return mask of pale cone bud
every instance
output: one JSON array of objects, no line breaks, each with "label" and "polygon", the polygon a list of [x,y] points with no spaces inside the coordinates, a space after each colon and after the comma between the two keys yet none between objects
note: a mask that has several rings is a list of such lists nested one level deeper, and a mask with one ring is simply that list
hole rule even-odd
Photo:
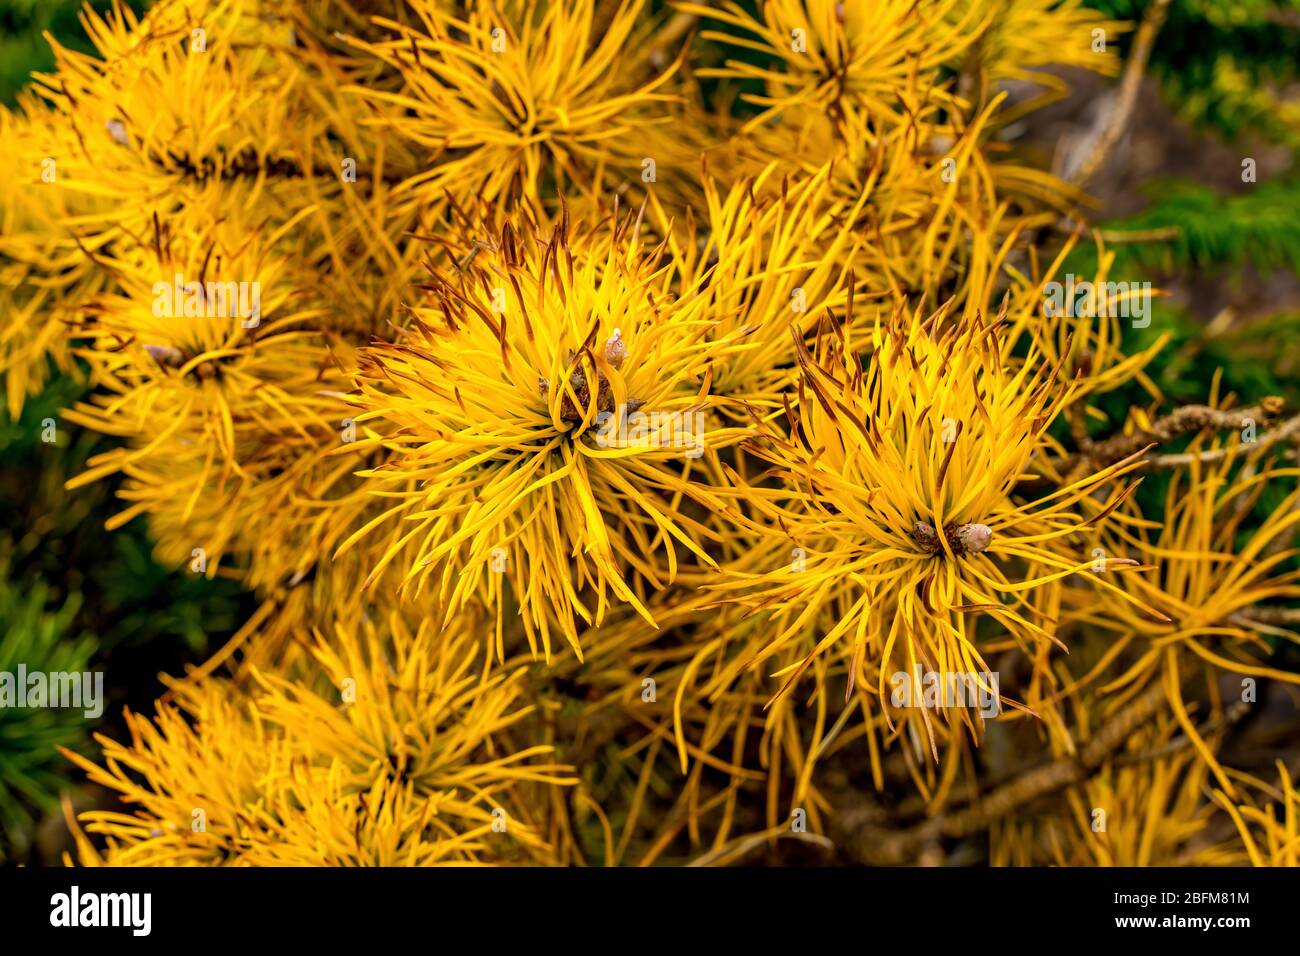
[{"label": "pale cone bud", "polygon": [[963,550],[968,553],[979,553],[984,551],[989,547],[993,534],[992,529],[986,525],[973,523],[959,526],[956,532],[956,537]]},{"label": "pale cone bud", "polygon": [[622,338],[620,329],[615,328],[605,344],[605,359],[615,369],[620,368],[627,356],[626,346]]}]

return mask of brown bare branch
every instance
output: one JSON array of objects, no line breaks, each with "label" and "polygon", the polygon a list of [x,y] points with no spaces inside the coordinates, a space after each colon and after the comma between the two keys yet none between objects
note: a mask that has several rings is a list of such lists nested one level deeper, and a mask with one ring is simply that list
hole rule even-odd
[{"label": "brown bare branch", "polygon": [[1241,428],[1247,419],[1267,424],[1280,415],[1284,407],[1283,399],[1277,396],[1266,398],[1257,405],[1229,410],[1218,409],[1202,405],[1183,406],[1152,423],[1150,428],[1127,434],[1116,435],[1101,441],[1085,440],[1081,442],[1081,450],[1091,464],[1101,467],[1117,462],[1151,445],[1163,444],[1190,433],[1206,429],[1233,430]]},{"label": "brown bare branch", "polygon": [[1103,166],[1110,152],[1128,127],[1152,47],[1167,15],[1172,0],[1153,0],[1148,7],[1135,37],[1121,81],[1117,100],[1107,123],[1088,153],[1070,178],[1075,185],[1084,189]]},{"label": "brown bare branch", "polygon": [[[1154,468],[1170,468],[1186,466],[1194,461],[1205,463],[1217,461],[1225,457],[1229,451],[1228,446],[1194,452],[1151,456],[1149,460]],[[1251,449],[1252,453],[1257,454],[1285,439],[1300,440],[1300,415],[1297,415],[1259,438]]]},{"label": "brown bare branch", "polygon": [[1031,770],[1012,781],[996,788],[967,808],[938,816],[905,830],[892,830],[864,819],[862,814],[844,813],[844,829],[835,836],[835,842],[849,858],[867,865],[897,865],[915,861],[923,847],[942,838],[960,838],[985,830],[993,821],[1038,798],[1084,780],[1094,771],[1165,703],[1164,687],[1157,681],[1114,717],[1074,756],[1061,758]]}]

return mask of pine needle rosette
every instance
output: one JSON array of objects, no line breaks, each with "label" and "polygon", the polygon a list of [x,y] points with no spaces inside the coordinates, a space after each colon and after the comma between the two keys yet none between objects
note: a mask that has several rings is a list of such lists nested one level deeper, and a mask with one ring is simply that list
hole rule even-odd
[{"label": "pine needle rosette", "polygon": [[[172,432],[188,428],[197,444],[207,444],[207,433],[222,465],[237,472],[241,466],[234,453],[241,431],[263,437],[292,435],[311,443],[313,430],[333,432],[339,401],[325,392],[344,383],[317,327],[320,310],[300,307],[297,279],[275,247],[290,226],[285,226],[263,239],[241,238],[237,229],[228,228],[174,237],[170,232],[157,236],[159,255],[152,248],[138,261],[111,262],[122,292],[103,295],[89,305],[81,336],[89,344],[77,353],[91,364],[93,377],[112,394],[83,405],[76,414],[80,423],[114,435],[146,434],[159,441]],[[152,427],[155,414],[163,420],[163,429]]]},{"label": "pine needle rosette", "polygon": [[299,89],[305,77],[289,52],[290,25],[262,14],[260,3],[231,2],[208,5],[199,23],[187,3],[166,0],[138,19],[128,6],[118,5],[104,16],[88,11],[83,20],[96,53],[84,53],[54,44],[58,73],[38,76],[36,90],[76,133],[75,146],[57,154],[60,192],[105,200],[100,211],[68,220],[92,252],[124,229],[137,236],[146,231],[153,213],[183,204],[208,204],[238,192],[240,202],[256,203],[280,175],[300,176],[304,141],[320,134],[319,125],[297,122],[306,94]]},{"label": "pine needle rosette", "polygon": [[[798,661],[781,669],[785,692],[814,660],[832,649],[849,663],[849,686],[874,692],[883,703],[896,673],[926,672],[988,674],[975,624],[986,617],[1023,647],[1061,643],[1035,603],[1036,592],[1057,590],[1064,579],[1091,568],[1078,536],[1117,507],[1134,486],[1122,484],[1100,501],[1093,495],[1138,467],[1131,457],[1036,498],[1021,498],[1016,488],[1073,388],[1033,350],[1017,365],[1003,356],[998,321],[986,323],[976,314],[946,322],[942,311],[928,318],[901,309],[863,333],[850,321],[824,327],[813,351],[801,350],[801,383],[785,414],[740,447],[770,468],[747,481],[736,476],[752,517],[745,523],[764,538],[764,548],[732,569],[718,596],[741,601],[771,617],[777,631],[752,664],[758,666],[794,639],[808,642]],[[1104,574],[1095,574],[1096,584],[1122,600],[1132,600]],[[1136,560],[1106,560],[1103,571],[1133,568]],[[948,719],[970,721],[969,713],[939,709]],[[870,359],[860,357],[857,345],[870,341]],[[929,727],[929,708],[918,717]]]},{"label": "pine needle rosette", "polygon": [[732,48],[765,54],[767,62],[729,58],[723,67],[701,70],[699,75],[762,82],[765,92],[741,97],[761,110],[747,125],[752,130],[796,110],[828,115],[844,132],[865,129],[870,145],[892,128],[906,127],[929,106],[961,111],[977,85],[1013,78],[1047,84],[1057,96],[1065,87],[1057,77],[1031,68],[1059,64],[1113,75],[1119,65],[1108,43],[1128,26],[1083,8],[1077,0],[945,0],[921,5],[905,0],[768,0],[756,14],[731,0],[715,6],[679,2],[677,6],[722,27],[703,30],[700,37]]},{"label": "pine needle rosette", "polygon": [[513,745],[510,739],[533,709],[520,701],[524,691],[519,670],[483,677],[481,644],[463,622],[441,632],[428,622],[415,631],[394,620],[382,626],[340,627],[328,638],[308,639],[316,659],[281,675],[253,673],[257,683],[245,689],[221,679],[175,683],[176,703],[160,703],[154,720],[128,714],[129,745],[100,737],[104,766],[68,753],[95,781],[119,794],[136,812],[87,811],[78,818],[88,834],[102,838],[103,849],[83,836],[79,842],[81,862],[114,865],[286,865],[290,863],[381,865],[403,862],[549,862],[549,849],[530,824],[530,811],[512,795],[520,781],[567,786],[567,768],[546,761],[549,745]]},{"label": "pine needle rosette", "polygon": [[[214,560],[237,532],[237,515],[255,506],[258,487],[301,468],[304,452],[337,437],[346,408],[340,397],[345,384],[327,337],[319,329],[321,310],[302,307],[298,281],[276,249],[277,235],[239,240],[233,228],[218,226],[210,231],[178,236],[160,230],[157,248],[111,263],[119,291],[101,294],[86,306],[75,354],[85,360],[100,391],[63,414],[69,421],[104,434],[126,438],[128,443],[90,458],[85,471],[67,483],[72,490],[120,471],[131,478],[119,495],[133,504],[111,520],[110,527],[119,527],[140,513],[152,513],[164,544],[177,541],[182,556],[199,546]],[[226,524],[225,531],[200,521],[187,530],[188,516],[205,513]],[[232,509],[232,493],[244,503]]]},{"label": "pine needle rosette", "polygon": [[[748,94],[741,98],[763,109],[747,126],[755,129],[773,117],[797,109],[816,115],[827,113],[836,123],[848,119],[866,125],[873,140],[880,132],[907,124],[909,114],[925,103],[951,103],[951,95],[938,80],[939,68],[957,60],[977,41],[989,14],[977,5],[951,0],[919,5],[909,0],[843,3],[832,0],[770,0],[756,17],[736,2],[726,2],[717,7],[681,3],[678,8],[703,16],[739,32],[704,30],[700,37],[735,47],[757,50],[774,58],[777,66],[769,68],[741,60],[728,60],[724,68],[700,71],[700,75],[762,81],[767,87],[765,94]],[[899,102],[899,91],[911,87],[919,94],[919,100],[906,106]]]},{"label": "pine needle rosette", "polygon": [[1170,620],[1151,620],[1122,605],[1080,614],[1080,619],[1120,632],[1111,654],[1118,655],[1131,644],[1139,649],[1138,660],[1106,685],[1106,690],[1124,687],[1179,650],[1191,652],[1187,659],[1242,674],[1300,683],[1300,676],[1263,664],[1272,651],[1265,634],[1300,644],[1295,622],[1271,622],[1270,613],[1288,608],[1300,595],[1300,571],[1294,564],[1300,550],[1290,543],[1300,520],[1300,491],[1292,490],[1243,538],[1245,523],[1268,482],[1295,482],[1300,470],[1272,465],[1245,472],[1238,458],[1249,445],[1204,445],[1197,441],[1194,450],[1227,452],[1203,465],[1194,461],[1188,473],[1172,475],[1164,500],[1168,520],[1156,529],[1143,519],[1114,522],[1101,542],[1113,554],[1138,553],[1158,567],[1158,573],[1133,584],[1134,591],[1166,610]]},{"label": "pine needle rosette", "polygon": [[[771,165],[799,170],[791,179],[813,178],[829,165],[828,200],[838,204],[845,226],[860,239],[851,261],[856,272],[872,288],[904,296],[925,295],[986,301],[979,291],[1007,277],[1000,272],[1028,229],[1047,227],[1083,196],[1052,176],[1001,154],[993,139],[1006,95],[1001,93],[970,116],[926,107],[911,117],[908,127],[889,133],[873,144],[860,124],[842,134],[825,116],[798,114],[798,121],[762,126],[708,152],[710,169],[723,168],[734,184],[759,175]],[[778,178],[767,176],[767,190],[775,194]]]},{"label": "pine needle rosette", "polygon": [[519,233],[507,222],[487,247],[479,240],[449,270],[433,270],[428,304],[414,307],[398,344],[366,349],[356,383],[357,422],[371,431],[357,448],[383,447],[386,462],[361,473],[370,490],[390,503],[338,549],[344,553],[386,522],[400,522],[402,537],[375,558],[369,584],[401,555],[404,593],[432,587],[450,615],[475,597],[496,610],[498,657],[502,656],[505,601],[515,601],[531,646],[550,656],[554,630],[577,649],[578,622],[599,623],[612,602],[628,603],[646,616],[644,594],[674,580],[680,561],[713,563],[703,545],[716,534],[701,519],[722,504],[711,489],[691,479],[699,458],[744,433],[709,423],[711,366],[745,344],[739,334],[716,338],[698,290],[677,288],[675,266],[662,247],[644,252],[632,216],[571,229],[566,218],[546,235]]},{"label": "pine needle rosette", "polygon": [[[1050,95],[1019,103],[989,81],[1005,74],[1005,36],[1010,20],[1035,20],[1033,34],[1053,38],[1039,49],[1055,51],[1068,42],[1074,62],[1104,71],[1114,68],[1114,55],[1088,52],[1090,15],[1065,4],[1044,12],[1034,3],[845,4],[822,0],[793,0],[763,5],[758,16],[731,2],[716,8],[684,3],[681,8],[729,28],[704,31],[701,36],[745,51],[749,58],[699,72],[727,80],[765,83],[768,95],[740,97],[764,109],[707,155],[734,180],[774,162],[809,173],[832,158],[837,196],[850,205],[870,195],[853,225],[871,239],[855,257],[855,268],[874,284],[908,295],[923,293],[943,299],[955,293],[977,298],[1000,260],[1028,229],[1051,226],[1059,216],[1086,201],[1084,194],[1021,155],[999,135],[1011,123],[1051,99]],[[1036,81],[1059,87],[1056,77],[1034,75]],[[1092,18],[1100,30],[1120,26]],[[771,62],[752,62],[765,53]]]},{"label": "pine needle rosette", "polygon": [[544,195],[596,194],[610,181],[625,182],[641,178],[644,149],[638,146],[638,127],[668,121],[663,109],[674,97],[662,91],[680,63],[658,69],[625,53],[647,44],[638,25],[645,0],[622,0],[606,17],[593,0],[568,0],[558,3],[518,0],[503,4],[474,0],[463,15],[426,0],[412,4],[419,25],[408,25],[381,18],[375,22],[390,31],[393,39],[359,46],[400,73],[403,85],[394,91],[357,88],[352,91],[374,102],[400,107],[405,115],[382,119],[431,155],[425,169],[402,184],[414,206],[437,207],[449,196],[462,203],[479,196],[490,201],[535,200]]}]

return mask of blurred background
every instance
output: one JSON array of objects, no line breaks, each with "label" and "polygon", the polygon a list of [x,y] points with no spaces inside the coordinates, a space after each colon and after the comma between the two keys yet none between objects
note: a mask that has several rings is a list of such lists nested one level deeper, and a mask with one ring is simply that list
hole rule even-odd
[{"label": "blurred background", "polygon": [[[1168,402],[1203,401],[1216,373],[1243,404],[1280,394],[1292,409],[1300,405],[1300,185],[1295,162],[1300,139],[1300,0],[1173,0],[1125,134],[1090,187],[1099,200],[1090,222],[1117,240],[1112,280],[1149,281],[1171,294],[1157,300],[1149,328],[1126,330],[1130,352],[1167,333],[1172,342],[1149,371]],[[0,669],[105,670],[109,698],[97,726],[76,711],[0,709],[0,862],[56,865],[69,840],[58,804],[65,794],[79,810],[103,801],[56,748],[88,749],[92,733],[120,734],[122,706],[149,712],[161,689],[159,673],[177,673],[223,643],[251,611],[251,600],[233,580],[209,580],[155,562],[143,519],[110,534],[103,523],[116,511],[112,479],[68,493],[63,484],[109,441],[67,426],[59,415],[86,391],[76,375],[59,375],[16,421],[0,408]],[[0,100],[8,107],[31,73],[53,65],[45,33],[74,48],[88,49],[78,17],[81,0],[0,0]],[[1002,133],[1049,168],[1113,110],[1116,82],[1080,72],[1061,72],[1072,93],[1028,123]],[[1086,0],[1114,18],[1138,21],[1149,0]],[[1128,403],[1148,404],[1149,397],[1134,389],[1104,397],[1111,420],[1123,420]],[[1067,270],[1089,275],[1096,249],[1077,249]],[[1141,489],[1152,501],[1160,501],[1159,476]],[[1242,182],[1245,159],[1254,160],[1257,182]],[[1123,49],[1133,34],[1107,39]]]}]

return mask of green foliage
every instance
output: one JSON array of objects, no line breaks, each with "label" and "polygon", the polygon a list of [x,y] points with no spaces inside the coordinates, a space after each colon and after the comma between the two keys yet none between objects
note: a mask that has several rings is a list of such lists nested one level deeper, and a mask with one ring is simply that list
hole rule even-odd
[{"label": "green foliage", "polygon": [[[1231,141],[1251,133],[1300,150],[1300,111],[1280,93],[1300,80],[1300,0],[1174,0],[1151,56],[1151,71],[1162,81],[1166,102],[1176,105],[1184,117]],[[1292,176],[1245,185],[1232,196],[1193,182],[1164,182],[1146,189],[1152,204],[1140,214],[1099,224],[1108,233],[1144,234],[1146,241],[1109,244],[1115,255],[1109,278],[1119,281],[1152,281],[1193,274],[1218,274],[1239,282],[1246,267],[1263,276],[1281,269],[1300,273],[1300,179]],[[1222,394],[1235,394],[1243,404],[1281,394],[1293,408],[1300,399],[1294,356],[1300,346],[1300,317],[1289,312],[1239,325],[1214,323],[1208,328],[1185,311],[1157,299],[1150,328],[1126,332],[1125,347],[1133,351],[1150,343],[1156,335],[1170,334],[1171,343],[1148,373],[1170,404],[1203,401],[1214,376],[1220,376]],[[1149,4],[1146,0],[1088,0],[1088,4],[1112,17],[1138,21]],[[1127,415],[1126,402],[1147,402],[1147,397],[1128,391],[1111,395],[1104,409],[1116,421]],[[1085,248],[1072,255],[1072,269],[1087,275],[1096,265],[1095,249]]]},{"label": "green foliage", "polygon": [[[102,719],[111,727],[123,706],[146,709],[158,691],[158,672],[180,673],[185,664],[197,660],[249,615],[251,600],[236,581],[214,580],[162,567],[154,561],[146,522],[141,518],[111,533],[103,524],[117,509],[111,483],[68,492],[63,484],[84,469],[87,459],[111,446],[108,440],[67,427],[59,413],[84,393],[84,385],[74,377],[56,376],[42,393],[28,402],[17,422],[0,409],[0,671],[14,672],[20,663],[30,670],[83,671],[94,654],[94,667],[113,675]],[[0,857],[22,854],[37,820],[56,805],[58,792],[80,776],[56,748],[78,749],[87,739],[88,724],[81,710],[0,708]]]},{"label": "green foliage", "polygon": [[1249,404],[1271,395],[1281,395],[1290,409],[1300,406],[1300,313],[1287,312],[1222,329],[1201,327],[1181,311],[1173,308],[1157,313],[1157,322],[1167,315],[1175,337],[1157,369],[1158,384],[1171,402],[1182,403],[1204,400],[1204,394],[1215,373],[1221,372],[1224,389],[1240,397],[1242,403]]},{"label": "green foliage", "polygon": [[[57,748],[77,748],[86,741],[89,722],[83,709],[0,706],[0,860],[8,851],[21,850],[38,815],[53,809],[67,780],[66,765]],[[56,608],[50,607],[50,587],[40,580],[25,588],[15,585],[0,566],[0,670],[16,676],[20,664],[28,671],[83,672],[89,669],[97,642],[90,635],[73,636],[80,600],[73,595]]]},{"label": "green foliage", "polygon": [[[1253,405],[1270,396],[1282,396],[1288,408],[1300,408],[1300,313],[1286,312],[1244,323],[1204,323],[1164,298],[1153,298],[1149,325],[1143,328],[1124,326],[1124,350],[1135,355],[1165,338],[1165,347],[1145,372],[1163,400],[1155,411],[1157,415],[1180,405],[1206,403],[1215,381],[1220,401],[1232,396],[1237,406]],[[1133,408],[1152,408],[1156,403],[1148,390],[1134,381],[1096,397],[1094,404],[1103,417],[1088,423],[1094,438],[1112,434],[1128,419]],[[1137,500],[1144,513],[1160,513],[1172,471],[1148,471],[1137,491]],[[1117,282],[1151,281],[1152,274],[1140,255],[1117,257],[1108,278]],[[1062,271],[1091,276],[1096,267],[1096,248],[1082,243],[1069,257]],[[1278,508],[1288,488],[1268,487],[1253,511],[1261,519]],[[1161,452],[1174,453],[1184,449],[1191,437],[1162,445]],[[1243,544],[1257,524],[1247,519],[1240,532]],[[1059,421],[1054,432],[1063,441],[1069,426]]]},{"label": "green foliage", "polygon": [[1138,270],[1168,274],[1178,269],[1240,268],[1248,264],[1262,274],[1281,269],[1300,272],[1300,219],[1295,215],[1300,206],[1300,180],[1279,180],[1253,184],[1242,194],[1226,196],[1207,187],[1189,183],[1169,183],[1147,190],[1153,204],[1138,215],[1106,222],[1103,227],[1111,233],[1169,233],[1145,242],[1117,244],[1110,247],[1116,254],[1114,268],[1125,273]]},{"label": "green foliage", "polygon": [[[1289,408],[1300,407],[1300,313],[1288,312],[1237,324],[1205,324],[1185,310],[1162,298],[1153,298],[1150,324],[1144,328],[1124,327],[1124,350],[1131,355],[1141,352],[1165,336],[1166,346],[1145,372],[1168,406],[1204,402],[1217,375],[1220,396],[1234,395],[1239,404],[1252,404],[1270,396],[1283,396]],[[1152,396],[1134,382],[1099,397],[1097,404],[1108,424],[1095,426],[1099,433],[1112,430],[1125,420],[1131,407],[1150,405]],[[1153,281],[1153,272],[1140,255],[1131,251],[1117,258],[1107,279],[1117,282]],[[1062,271],[1091,276],[1096,267],[1095,248],[1081,245],[1069,258]]]},{"label": "green foliage", "polygon": [[[1300,109],[1282,95],[1300,79],[1300,0],[1174,0],[1151,55],[1150,70],[1162,81],[1168,103],[1175,104],[1185,118],[1233,141],[1251,133],[1300,151]],[[1264,274],[1281,268],[1300,272],[1300,223],[1294,213],[1300,206],[1300,179],[1292,177],[1246,185],[1240,194],[1226,195],[1200,184],[1172,182],[1147,190],[1153,204],[1139,215],[1102,224],[1107,231],[1149,234],[1152,241],[1114,245],[1116,279],[1130,273],[1170,275],[1177,270],[1233,269],[1249,266]],[[1088,0],[1089,5],[1113,17],[1139,21],[1149,4],[1146,0]]]}]

